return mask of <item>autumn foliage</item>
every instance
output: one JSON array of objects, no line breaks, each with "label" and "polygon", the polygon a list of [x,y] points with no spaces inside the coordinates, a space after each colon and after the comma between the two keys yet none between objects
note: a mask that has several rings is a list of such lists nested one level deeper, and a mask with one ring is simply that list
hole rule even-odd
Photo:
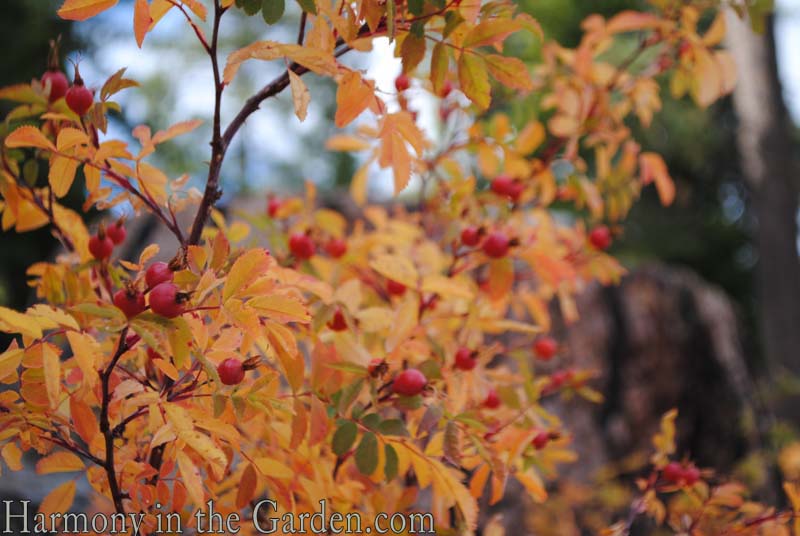
[{"label": "autumn foliage", "polygon": [[[0,308],[0,330],[19,336],[0,356],[0,381],[12,387],[0,393],[0,439],[7,468],[18,471],[24,451],[37,451],[39,473],[70,472],[89,481],[99,510],[146,513],[150,533],[156,508],[182,513],[189,527],[192,512],[212,498],[218,511],[248,514],[255,500],[270,496],[287,512],[314,511],[322,498],[340,511],[377,512],[431,511],[441,534],[472,534],[479,522],[478,497],[499,501],[511,479],[520,482],[534,502],[548,502],[548,482],[558,479],[558,465],[573,462],[569,425],[542,406],[547,399],[576,394],[594,403],[602,396],[591,387],[592,371],[559,368],[559,343],[548,336],[553,303],[568,321],[578,316],[574,297],[592,280],[613,285],[625,271],[607,251],[642,189],[652,184],[665,205],[675,198],[675,187],[660,155],[643,151],[632,137],[631,122],[647,126],[661,107],[661,87],[706,107],[732,90],[735,76],[731,58],[720,46],[726,28],[714,2],[653,2],[652,10],[585,19],[581,43],[574,50],[545,39],[536,21],[510,1],[446,0],[298,0],[302,13],[296,42],[258,41],[236,51],[220,51],[219,32],[234,32],[224,16],[241,11],[274,24],[285,16],[283,0],[135,0],[133,35],[140,46],[166,13],[177,10],[212,61],[216,107],[212,125],[189,120],[153,134],[146,125],[133,129],[134,145],[107,136],[107,114],[119,108],[112,98],[137,84],[119,71],[103,82],[72,80],[68,91],[51,70],[34,82],[0,89],[0,98],[19,104],[5,119],[1,183],[3,228],[24,232],[48,226],[64,247],[53,260],[34,263],[27,272],[38,302],[23,312]],[[367,155],[351,182],[351,196],[362,210],[355,220],[319,206],[311,182],[303,198],[270,196],[265,213],[228,221],[215,208],[226,151],[245,120],[287,87],[300,121],[314,103],[303,79],[307,75],[329,78],[337,84],[335,126],[343,130],[328,140],[328,149]],[[746,489],[676,457],[673,413],[666,416],[630,511],[603,532],[624,535],[640,513],[681,534],[787,534],[792,514],[747,501]],[[160,247],[151,244],[135,259],[118,255],[126,224],[110,217],[91,225],[61,202],[78,176],[85,182],[84,211],[130,205],[134,214],[153,214],[182,244],[169,263],[152,262]],[[210,171],[200,192],[184,177],[173,179],[148,161],[160,144],[196,128],[208,129],[211,141]],[[403,66],[394,94],[376,91],[376,82],[339,61],[342,56],[370,50],[374,39],[389,37]],[[222,117],[220,103],[244,61],[284,62],[288,69],[245,102],[236,116]],[[398,194],[417,176],[421,191],[403,206],[369,205],[367,183],[375,168],[390,168]],[[422,92],[438,99],[447,136],[426,138],[409,104]],[[532,66],[504,53],[504,41],[520,33],[541,41],[541,61]],[[58,13],[64,19],[85,20],[115,6],[117,0],[66,0]],[[542,110],[523,124],[514,124],[497,101],[537,95]],[[77,490],[73,479],[50,493],[41,511],[67,511]],[[639,45],[622,60],[606,54],[621,37],[637,34]],[[176,213],[196,213],[192,228],[181,228]],[[786,486],[794,507],[800,507],[796,489]]]}]

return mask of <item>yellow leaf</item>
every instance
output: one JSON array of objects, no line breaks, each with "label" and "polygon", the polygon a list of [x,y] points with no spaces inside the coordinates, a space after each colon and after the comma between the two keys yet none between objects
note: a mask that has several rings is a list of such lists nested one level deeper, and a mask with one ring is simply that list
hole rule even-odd
[{"label": "yellow leaf", "polygon": [[673,202],[675,197],[675,185],[669,174],[665,163],[663,159],[658,153],[646,152],[641,154],[639,158],[640,164],[640,176],[643,184],[655,183],[662,205],[667,206]]},{"label": "yellow leaf", "polygon": [[89,143],[89,138],[83,131],[73,128],[64,128],[59,131],[56,146],[59,151],[65,151],[79,145],[85,145]]},{"label": "yellow leaf", "polygon": [[545,138],[546,134],[544,127],[539,121],[532,121],[525,126],[519,134],[516,141],[516,151],[522,155],[527,155],[533,152],[541,145]]},{"label": "yellow leaf", "polygon": [[261,474],[268,477],[283,479],[290,479],[294,477],[294,471],[284,464],[272,458],[257,458],[253,460],[256,467]]},{"label": "yellow leaf", "polygon": [[489,81],[485,59],[479,55],[465,51],[461,56],[458,63],[458,75],[461,88],[465,95],[477,106],[481,109],[487,109],[491,101],[491,87]]},{"label": "yellow leaf", "polygon": [[98,376],[97,370],[102,358],[102,353],[98,344],[92,337],[87,334],[81,333],[74,331],[67,331],[66,335],[73,353],[74,358],[82,372],[84,381],[89,387],[93,387],[96,383]]},{"label": "yellow leaf", "polygon": [[368,178],[369,165],[374,161],[370,159],[356,171],[351,181],[350,188],[350,194],[352,197],[354,202],[359,206],[363,206],[367,200]]},{"label": "yellow leaf", "polygon": [[61,368],[60,355],[55,351],[51,345],[42,345],[43,370],[45,377],[45,385],[51,408],[55,408],[60,404],[61,386]]},{"label": "yellow leaf", "polygon": [[387,254],[382,254],[371,261],[370,267],[381,275],[389,279],[399,282],[408,287],[416,288],[418,283],[418,274],[415,266],[407,256]]},{"label": "yellow leaf", "polygon": [[427,292],[434,293],[446,298],[456,298],[471,299],[475,296],[470,286],[463,281],[437,274],[431,274],[424,278],[422,284],[422,291]]},{"label": "yellow leaf", "polygon": [[499,44],[503,42],[507,37],[521,28],[518,23],[510,19],[490,18],[481,22],[468,33],[464,40],[463,47],[476,47]]},{"label": "yellow leaf", "polygon": [[281,322],[297,322],[306,323],[310,322],[311,318],[304,304],[294,297],[278,294],[268,294],[255,297],[247,302],[247,305],[256,309],[275,320]]},{"label": "yellow leaf", "polygon": [[0,331],[8,333],[19,333],[37,339],[42,337],[42,331],[38,323],[34,318],[5,307],[0,306]]},{"label": "yellow leaf", "polygon": [[76,485],[74,481],[70,480],[52,490],[43,500],[40,504],[38,511],[48,517],[52,514],[63,514],[69,511],[74,499],[76,491]]},{"label": "yellow leaf", "polygon": [[533,87],[533,82],[528,71],[527,67],[524,62],[517,58],[491,54],[486,56],[486,64],[489,71],[496,80],[508,87],[524,91],[530,91]]},{"label": "yellow leaf", "polygon": [[8,442],[2,449],[2,455],[3,459],[11,471],[19,471],[23,469],[22,461],[22,453],[17,444],[13,442]]},{"label": "yellow leaf", "polygon": [[32,126],[21,126],[8,135],[5,140],[6,147],[12,148],[23,147],[36,147],[53,151],[56,149],[52,142],[45,137],[38,129]]},{"label": "yellow leaf", "polygon": [[56,197],[60,198],[67,194],[73,183],[79,163],[76,159],[55,155],[51,161],[49,172],[49,182]]},{"label": "yellow leaf", "polygon": [[631,10],[625,10],[612,17],[608,22],[605,29],[609,33],[620,33],[640,30],[658,27],[663,22],[660,18],[654,15],[647,13],[639,12]]},{"label": "yellow leaf", "polygon": [[190,120],[177,123],[162,131],[158,131],[152,138],[151,142],[155,145],[164,142],[181,135],[188,133],[202,125],[203,121],[201,120]]},{"label": "yellow leaf", "polygon": [[137,44],[141,48],[145,36],[153,21],[150,15],[149,6],[147,0],[136,0],[134,7],[134,32]]},{"label": "yellow leaf", "polygon": [[513,476],[522,484],[536,502],[541,503],[545,501],[548,495],[540,476],[532,468],[525,472],[517,471]]},{"label": "yellow leaf", "polygon": [[308,89],[305,84],[299,76],[290,70],[288,71],[289,75],[291,90],[295,113],[299,120],[302,121],[306,118],[308,106],[310,101],[310,94]]},{"label": "yellow leaf", "polygon": [[79,21],[85,20],[94,16],[112,7],[118,3],[118,0],[65,0],[61,7],[58,11],[58,15],[63,19]]},{"label": "yellow leaf", "polygon": [[0,382],[8,378],[14,383],[17,379],[17,371],[24,355],[24,350],[20,348],[10,348],[1,354],[0,355]]},{"label": "yellow leaf", "polygon": [[229,273],[223,289],[223,302],[227,300],[245,288],[258,277],[266,272],[270,264],[270,255],[265,249],[251,249],[239,257],[234,263]]},{"label": "yellow leaf", "polygon": [[374,98],[374,82],[363,80],[359,71],[350,71],[344,75],[339,83],[336,98],[337,108],[335,118],[335,125],[340,128],[344,127],[351,122],[366,109],[370,106],[371,102]]},{"label": "yellow leaf", "polygon": [[336,135],[329,138],[326,142],[326,149],[333,151],[359,151],[369,149],[371,144],[367,141],[357,137],[349,135]]},{"label": "yellow leaf", "polygon": [[233,79],[244,61],[251,59],[256,59],[268,61],[278,59],[284,57],[285,53],[285,49],[283,44],[272,41],[260,41],[251,44],[230,54],[223,72],[223,79],[225,83],[230,83]]},{"label": "yellow leaf", "polygon": [[222,450],[206,435],[194,429],[193,419],[185,409],[176,404],[166,402],[163,406],[168,421],[178,438],[182,440],[207,462],[217,480],[222,477],[228,462],[227,458]]},{"label": "yellow leaf", "polygon": [[431,58],[430,77],[434,93],[438,95],[441,94],[447,75],[449,67],[449,47],[441,42],[437,42],[433,49]]},{"label": "yellow leaf", "polygon": [[69,451],[59,451],[39,460],[36,465],[36,473],[43,474],[80,471],[85,470],[85,465],[79,456]]},{"label": "yellow leaf", "polygon": [[203,481],[199,471],[187,454],[179,449],[176,455],[176,459],[180,473],[182,477],[182,482],[185,487],[188,494],[194,505],[199,507],[203,504],[205,493],[203,487]]}]

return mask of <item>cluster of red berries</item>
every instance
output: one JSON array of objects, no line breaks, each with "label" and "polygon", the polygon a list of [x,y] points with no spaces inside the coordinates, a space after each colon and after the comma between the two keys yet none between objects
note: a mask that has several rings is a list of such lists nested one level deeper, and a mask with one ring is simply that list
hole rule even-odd
[{"label": "cluster of red berries", "polygon": [[65,74],[56,68],[48,70],[42,77],[41,82],[46,88],[49,84],[50,89],[48,98],[50,102],[54,102],[60,98],[64,97],[69,108],[78,115],[82,116],[86,114],[92,106],[94,98],[93,94],[85,85],[80,76],[76,65],[76,71],[74,80],[71,87]]},{"label": "cluster of red berries", "polygon": [[503,231],[493,231],[486,236],[483,228],[478,228],[474,226],[468,226],[461,231],[461,242],[464,246],[471,247],[477,246],[482,243],[481,248],[488,257],[496,259],[501,258],[506,256],[511,246],[515,243]]},{"label": "cluster of red berries", "polygon": [[662,473],[663,478],[669,483],[688,486],[694,485],[700,478],[700,471],[693,463],[681,463],[674,461],[669,463],[663,468]]},{"label": "cluster of red berries", "polygon": [[[307,233],[295,233],[289,236],[288,246],[291,253],[297,260],[308,260],[316,254],[317,246],[311,236]],[[326,253],[333,258],[340,258],[346,254],[347,250],[347,243],[344,239],[333,237],[326,242],[323,247]]]},{"label": "cluster of red berries", "polygon": [[89,251],[94,258],[101,261],[109,258],[113,252],[115,246],[121,244],[127,236],[127,232],[124,226],[124,221],[121,219],[106,228],[101,227],[97,233],[90,237],[88,244]]},{"label": "cluster of red berries", "polygon": [[492,180],[490,188],[497,195],[509,198],[512,202],[517,202],[525,189],[524,184],[519,180],[505,175],[501,175]]},{"label": "cluster of red berries", "polygon": [[[155,313],[166,318],[175,318],[185,312],[186,295],[180,292],[177,286],[173,282],[174,273],[167,263],[161,262],[155,262],[147,270],[145,274],[145,280],[148,289],[150,309]],[[145,300],[145,293],[130,284],[124,288],[117,291],[113,297],[113,303],[130,319],[141,313],[146,309]]]}]

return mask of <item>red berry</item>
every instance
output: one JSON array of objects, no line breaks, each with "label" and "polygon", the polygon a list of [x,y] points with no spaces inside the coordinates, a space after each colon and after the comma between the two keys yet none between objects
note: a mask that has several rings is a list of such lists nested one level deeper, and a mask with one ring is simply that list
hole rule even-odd
[{"label": "red berry", "polygon": [[593,247],[600,250],[605,250],[611,245],[612,241],[611,232],[607,226],[602,225],[592,229],[589,235],[589,240]]},{"label": "red berry", "polygon": [[275,197],[269,197],[267,204],[267,213],[271,218],[275,218],[278,211],[282,206],[282,202],[279,198]]},{"label": "red berry", "polygon": [[466,246],[471,247],[475,246],[479,243],[480,239],[480,233],[479,229],[473,226],[470,226],[463,229],[460,236],[462,244]]},{"label": "red berry", "polygon": [[342,331],[346,330],[348,326],[347,321],[342,310],[340,309],[336,309],[331,320],[328,322],[328,326],[331,330],[336,331]]},{"label": "red berry", "polygon": [[106,259],[111,256],[114,248],[114,244],[107,234],[103,233],[102,236],[100,234],[94,235],[89,239],[88,248],[94,258],[100,260]]},{"label": "red berry", "polygon": [[551,375],[551,382],[553,386],[557,388],[562,386],[566,383],[572,380],[574,373],[570,368],[566,370],[558,371]]},{"label": "red berry", "polygon": [[245,373],[242,362],[234,358],[227,358],[218,365],[217,370],[219,376],[222,383],[226,385],[237,385],[244,379]]},{"label": "red berry", "polygon": [[44,86],[50,85],[49,98],[48,96],[49,102],[53,102],[59,99],[65,95],[69,86],[68,80],[65,74],[58,70],[49,70],[42,76],[41,81]]},{"label": "red berry", "polygon": [[495,193],[502,196],[508,196],[510,193],[512,188],[513,180],[510,176],[502,175],[493,179],[491,183],[491,190]]},{"label": "red berry", "polygon": [[386,285],[387,291],[390,295],[401,296],[406,292],[406,286],[401,283],[391,279],[388,279]]},{"label": "red berry", "polygon": [[427,379],[421,371],[414,369],[406,369],[396,376],[392,384],[392,389],[394,393],[404,396],[414,396],[422,392],[427,384]]},{"label": "red berry", "polygon": [[547,361],[551,359],[556,353],[558,349],[558,343],[551,337],[545,336],[537,339],[534,344],[534,351],[536,355],[540,360]]},{"label": "red berry", "polygon": [[305,260],[311,258],[315,253],[315,247],[313,242],[307,234],[296,233],[291,235],[289,239],[289,248],[292,254],[297,258],[301,260]]},{"label": "red berry", "polygon": [[154,313],[158,314],[167,318],[174,318],[181,315],[185,310],[185,305],[176,285],[170,282],[163,282],[153,287],[149,294],[149,301],[151,309]]},{"label": "red berry", "polygon": [[402,73],[396,77],[395,82],[395,86],[398,92],[402,92],[410,88],[410,78],[404,73]]},{"label": "red berry", "polygon": [[492,180],[491,186],[491,190],[498,195],[508,197],[514,201],[518,200],[524,190],[524,185],[521,181],[515,180],[509,176],[501,175]]},{"label": "red berry", "polygon": [[525,187],[521,181],[514,180],[511,184],[508,191],[508,197],[513,201],[518,201],[524,191]]},{"label": "red berry", "polygon": [[121,222],[117,222],[106,228],[106,233],[113,243],[118,245],[122,243],[125,239],[127,234],[126,230],[124,226]]},{"label": "red berry", "polygon": [[492,232],[486,239],[483,244],[482,249],[486,255],[492,258],[502,258],[507,254],[510,244],[508,237],[503,232]]},{"label": "red berry", "polygon": [[113,295],[113,302],[116,307],[123,311],[128,319],[134,317],[146,309],[144,294],[141,292],[131,289],[120,289]]},{"label": "red berry", "polygon": [[547,432],[539,432],[533,439],[531,444],[533,445],[536,450],[540,450],[544,448],[548,444],[550,440],[550,434]]},{"label": "red berry", "polygon": [[698,468],[692,464],[690,464],[684,469],[683,474],[683,480],[687,486],[691,486],[695,484],[700,478],[700,472]]},{"label": "red berry", "polygon": [[453,88],[452,82],[449,80],[445,80],[440,90],[439,94],[441,98],[446,98],[451,92]]},{"label": "red berry", "polygon": [[71,110],[80,116],[85,115],[91,107],[93,103],[93,94],[86,86],[81,83],[76,83],[68,89],[65,95],[67,104]]},{"label": "red berry", "polygon": [[455,367],[461,370],[465,370],[466,371],[474,369],[477,363],[477,359],[473,356],[473,351],[466,347],[462,347],[458,349],[455,355]]},{"label": "red berry", "polygon": [[325,246],[325,250],[331,257],[336,258],[340,258],[346,253],[347,249],[347,245],[346,241],[340,238],[332,238]]},{"label": "red berry", "polygon": [[173,281],[174,273],[166,262],[158,261],[149,266],[145,274],[145,280],[148,287],[152,288],[161,283]]},{"label": "red berry", "polygon": [[675,461],[672,461],[665,466],[662,471],[662,475],[664,479],[671,483],[677,483],[684,478],[684,470],[681,464]]},{"label": "red berry", "polygon": [[495,389],[490,389],[483,403],[483,406],[489,409],[496,409],[501,405],[501,401]]}]

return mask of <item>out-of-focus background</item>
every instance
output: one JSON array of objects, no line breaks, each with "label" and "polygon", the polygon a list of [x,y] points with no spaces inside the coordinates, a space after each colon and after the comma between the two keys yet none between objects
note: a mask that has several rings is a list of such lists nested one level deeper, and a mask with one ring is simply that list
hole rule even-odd
[{"label": "out-of-focus background", "polygon": [[[584,434],[600,433],[605,447],[582,453],[590,462],[577,472],[592,479],[591,470],[647,447],[648,437],[641,430],[654,426],[659,414],[676,405],[681,411],[682,449],[703,463],[735,472],[769,494],[781,448],[800,436],[797,398],[800,388],[800,270],[797,253],[798,191],[797,154],[800,111],[800,0],[779,0],[761,36],[732,21],[730,43],[736,59],[758,58],[758,62],[739,61],[742,88],[733,96],[701,112],[690,102],[671,100],[665,91],[663,108],[646,131],[632,125],[643,145],[664,155],[678,189],[674,206],[663,209],[653,191],[644,192],[613,249],[632,272],[619,288],[589,290],[583,300],[583,319],[575,326],[559,327],[558,336],[568,345],[570,363],[598,368],[606,402],[591,410],[567,408]],[[0,49],[5,50],[0,86],[37,78],[45,71],[49,39],[62,34],[62,54],[78,62],[88,86],[98,85],[122,66],[142,87],[122,92],[118,99],[124,111],[110,126],[112,135],[129,139],[132,127],[145,122],[155,130],[189,118],[211,119],[213,96],[208,60],[177,12],[170,13],[139,51],[131,34],[132,1],[122,0],[119,7],[77,26],[55,18],[59,0],[3,0],[0,4]],[[324,140],[333,133],[334,88],[327,80],[307,79],[312,96],[308,117],[302,124],[294,117],[288,94],[266,104],[247,123],[223,170],[224,206],[265,206],[267,190],[282,193],[301,191],[304,179],[314,181],[329,200],[341,196],[359,163],[354,156],[324,151]],[[0,233],[0,305],[23,309],[32,298],[25,283],[25,267],[51,254],[56,243],[45,229],[32,234]],[[610,16],[622,10],[647,8],[645,2],[634,0],[523,0],[519,6],[541,21],[546,34],[571,47],[580,40],[580,21],[592,12]],[[200,183],[209,153],[206,128],[164,146],[159,163],[172,177],[187,173]],[[223,24],[223,54],[258,38],[291,39],[296,27],[290,16],[285,25],[267,28],[259,18],[236,14]],[[223,116],[231,117],[242,100],[281,71],[279,63],[249,62],[226,95]],[[400,66],[385,42],[369,54],[354,55],[343,61],[363,69],[389,94]],[[457,114],[442,123],[435,100],[421,90],[411,98],[426,132],[434,138],[460,126]],[[495,106],[519,121],[538,112],[536,94],[522,100],[499,94]],[[539,55],[539,43],[522,38],[509,41],[513,52],[531,61]],[[376,201],[389,198],[389,177],[372,182],[370,193]],[[637,42],[621,43],[619,57]],[[78,202],[81,185],[77,180],[73,199]],[[289,11],[298,15],[294,2]]]}]

